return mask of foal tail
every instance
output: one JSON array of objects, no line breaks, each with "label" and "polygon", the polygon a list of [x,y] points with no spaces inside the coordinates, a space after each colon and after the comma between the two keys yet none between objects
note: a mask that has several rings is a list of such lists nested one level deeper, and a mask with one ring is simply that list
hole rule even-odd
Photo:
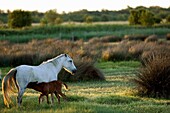
[{"label": "foal tail", "polygon": [[15,69],[11,69],[3,79],[2,82],[2,91],[4,102],[4,103],[8,108],[9,106],[9,104],[12,103],[10,96],[8,95],[10,92],[14,92],[17,86],[17,90],[18,88],[18,87],[16,83],[16,76],[17,70]]},{"label": "foal tail", "polygon": [[68,86],[63,82],[62,83],[64,86],[66,90],[68,90]]}]

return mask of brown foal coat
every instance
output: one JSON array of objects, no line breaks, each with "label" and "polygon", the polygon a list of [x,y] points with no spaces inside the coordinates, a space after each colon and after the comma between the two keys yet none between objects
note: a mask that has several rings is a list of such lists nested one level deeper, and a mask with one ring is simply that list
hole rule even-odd
[{"label": "brown foal coat", "polygon": [[39,97],[39,104],[40,102],[42,97],[45,96],[47,97],[47,101],[48,105],[50,103],[48,98],[48,94],[51,94],[52,102],[53,104],[54,102],[53,92],[55,94],[58,100],[59,105],[60,103],[60,96],[61,96],[65,99],[66,99],[66,95],[62,93],[62,84],[64,85],[67,90],[68,88],[68,86],[64,83],[60,81],[52,81],[47,83],[43,82],[42,83],[32,82],[27,85],[27,88],[30,88],[35,90],[41,92],[41,93]]}]

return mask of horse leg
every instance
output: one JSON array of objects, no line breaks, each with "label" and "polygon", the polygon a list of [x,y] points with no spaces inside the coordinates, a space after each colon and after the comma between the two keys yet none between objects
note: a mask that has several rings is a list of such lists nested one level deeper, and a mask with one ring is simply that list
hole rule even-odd
[{"label": "horse leg", "polygon": [[60,98],[59,94],[55,91],[54,93],[58,100],[58,104],[60,104]]},{"label": "horse leg", "polygon": [[58,93],[63,97],[66,102],[67,100],[67,99],[66,95],[61,92]]},{"label": "horse leg", "polygon": [[41,93],[39,97],[39,104],[41,103],[41,99],[43,102],[43,96],[45,95]]},{"label": "horse leg", "polygon": [[44,94],[41,98],[41,102],[44,102]]},{"label": "horse leg", "polygon": [[48,96],[48,94],[46,94],[47,102],[49,104],[50,104]]},{"label": "horse leg", "polygon": [[54,104],[54,96],[52,92],[51,95],[52,104]]},{"label": "horse leg", "polygon": [[22,102],[22,97],[25,91],[25,88],[20,88],[18,94],[17,100],[18,106],[20,106]]}]

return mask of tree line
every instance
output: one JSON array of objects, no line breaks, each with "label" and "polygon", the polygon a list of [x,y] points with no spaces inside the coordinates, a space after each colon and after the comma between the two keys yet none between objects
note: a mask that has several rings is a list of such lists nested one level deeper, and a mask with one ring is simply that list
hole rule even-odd
[{"label": "tree line", "polygon": [[[44,13],[36,11],[31,11],[15,10],[12,12],[9,10],[6,11],[0,10],[0,24],[8,23],[9,26],[15,26],[15,24],[19,22],[20,24],[25,23],[23,26],[28,26],[32,24],[30,23],[40,23],[43,25],[47,25],[52,24],[50,25],[59,24],[63,22],[84,22],[88,23],[95,22],[117,21],[130,21],[128,22],[132,25],[142,25],[146,26],[151,25],[158,23],[164,22],[170,22],[170,7],[168,8],[164,8],[157,6],[153,6],[148,8],[143,6],[139,6],[135,8],[129,7],[129,6],[125,9],[124,9],[117,11],[112,11],[104,9],[100,11],[89,11],[85,9],[84,9],[77,11],[67,13],[63,12],[61,13],[63,14],[59,14],[56,9],[54,9],[47,11]],[[23,25],[18,25],[15,27],[23,27],[21,26]],[[29,20],[24,20],[24,19],[28,19]],[[28,21],[28,23],[26,22],[24,21]],[[18,18],[22,18],[23,19],[20,19]],[[17,18],[17,19],[13,19],[16,18]]]}]

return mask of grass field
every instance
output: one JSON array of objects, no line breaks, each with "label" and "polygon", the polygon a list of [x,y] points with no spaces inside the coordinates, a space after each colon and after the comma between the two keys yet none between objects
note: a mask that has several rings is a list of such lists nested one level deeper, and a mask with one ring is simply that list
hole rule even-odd
[{"label": "grass field", "polygon": [[67,39],[72,40],[73,36],[75,38],[87,40],[94,37],[100,37],[108,35],[112,35],[120,37],[122,37],[125,35],[150,35],[155,34],[161,36],[166,36],[166,34],[170,32],[170,29],[169,24],[165,25],[155,26],[151,27],[133,26],[132,26],[125,24],[115,24],[111,23],[113,24],[67,24],[55,26],[36,26],[20,29],[0,29],[0,40],[8,40],[12,42],[16,42],[18,43],[23,42],[27,42],[33,39],[43,39],[50,38]]},{"label": "grass field", "polygon": [[[57,104],[57,100],[55,100],[55,105],[51,106],[45,103],[38,105],[38,99],[39,93],[35,91],[31,90],[27,90],[23,98],[23,102],[21,107],[16,107],[15,105],[11,108],[6,108],[3,103],[2,94],[0,92],[0,112],[2,113],[7,112],[16,113],[16,112],[20,113],[24,113],[28,112],[35,113],[39,112],[46,113],[56,112],[57,113],[169,113],[170,109],[169,100],[161,99],[157,99],[142,97],[135,95],[136,90],[135,89],[135,84],[133,84],[132,80],[135,76],[139,67],[140,67],[140,63],[136,61],[123,61],[119,62],[100,62],[95,65],[102,70],[106,77],[106,81],[98,81],[84,82],[66,83],[69,87],[68,91],[63,90],[68,97],[68,101],[66,102],[62,100],[60,105]],[[3,76],[11,68],[1,68]]]}]

